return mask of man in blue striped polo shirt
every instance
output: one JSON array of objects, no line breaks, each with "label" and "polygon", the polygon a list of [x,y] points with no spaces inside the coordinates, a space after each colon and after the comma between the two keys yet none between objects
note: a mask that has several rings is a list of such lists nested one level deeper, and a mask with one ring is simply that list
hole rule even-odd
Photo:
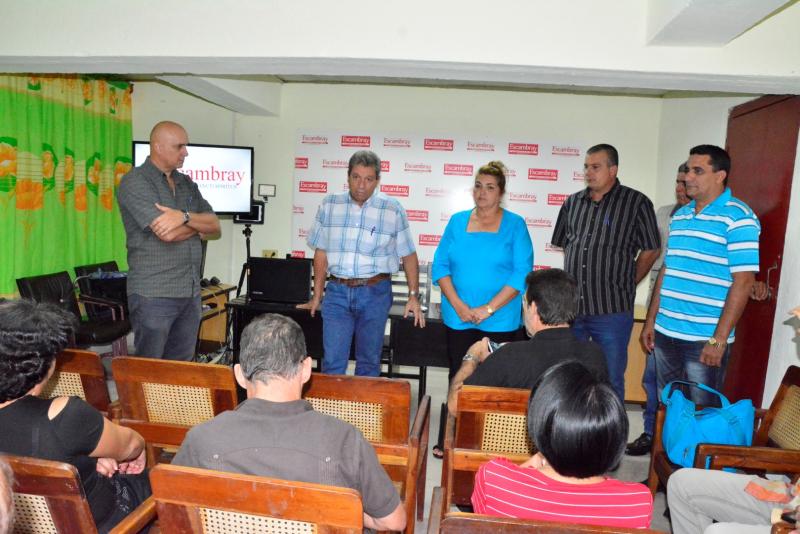
[{"label": "man in blue striped polo shirt", "polygon": [[[657,381],[659,390],[672,380],[685,378],[719,389],[723,383],[730,345],[734,340],[734,328],[748,300],[759,265],[758,245],[760,225],[756,216],[746,204],[733,196],[726,184],[731,160],[726,151],[714,145],[700,145],[691,149],[685,181],[687,194],[694,200],[673,214],[664,264],[657,278],[642,335],[643,344],[650,350],[655,350]],[[695,388],[691,393],[694,402],[715,405],[717,397]]]}]

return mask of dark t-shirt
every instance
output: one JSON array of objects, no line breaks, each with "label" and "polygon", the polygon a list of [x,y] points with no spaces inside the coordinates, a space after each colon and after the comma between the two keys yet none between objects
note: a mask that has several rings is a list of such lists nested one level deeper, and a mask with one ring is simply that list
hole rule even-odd
[{"label": "dark t-shirt", "polygon": [[602,379],[607,380],[607,366],[601,347],[594,342],[577,340],[567,326],[543,330],[527,341],[513,342],[502,346],[487,358],[464,383],[468,385],[519,388],[529,389],[533,387],[541,375],[554,364],[569,360],[578,360]]},{"label": "dark t-shirt", "polygon": [[88,456],[96,447],[103,432],[104,418],[98,411],[79,398],[71,396],[62,411],[51,420],[47,414],[53,399],[43,399],[33,396],[26,396],[0,410],[0,452],[68,463],[77,468],[95,522],[100,522],[113,510],[115,503],[115,491],[108,478],[99,476],[96,471],[96,459]]}]

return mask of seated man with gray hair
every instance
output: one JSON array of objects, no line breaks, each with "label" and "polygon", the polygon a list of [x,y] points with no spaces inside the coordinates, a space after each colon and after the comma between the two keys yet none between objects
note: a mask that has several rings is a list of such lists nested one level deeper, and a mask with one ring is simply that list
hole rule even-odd
[{"label": "seated man with gray hair", "polygon": [[172,464],[352,488],[361,493],[364,512],[364,527],[372,529],[398,531],[406,527],[405,512],[397,491],[380,463],[372,446],[355,427],[341,420],[316,412],[309,403],[301,398],[303,386],[311,377],[311,359],[307,354],[303,332],[298,324],[290,318],[274,314],[265,314],[252,321],[243,331],[240,352],[240,362],[234,366],[236,381],[247,391],[247,399],[234,410],[225,412],[190,430]]}]

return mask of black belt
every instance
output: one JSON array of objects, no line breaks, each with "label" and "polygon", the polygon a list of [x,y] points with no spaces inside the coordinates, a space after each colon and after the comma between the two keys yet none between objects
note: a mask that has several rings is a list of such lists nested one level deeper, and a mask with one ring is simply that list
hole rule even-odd
[{"label": "black belt", "polygon": [[331,281],[350,287],[356,287],[373,285],[385,280],[391,279],[391,275],[387,273],[383,273],[367,278],[340,278],[332,275],[328,276]]}]

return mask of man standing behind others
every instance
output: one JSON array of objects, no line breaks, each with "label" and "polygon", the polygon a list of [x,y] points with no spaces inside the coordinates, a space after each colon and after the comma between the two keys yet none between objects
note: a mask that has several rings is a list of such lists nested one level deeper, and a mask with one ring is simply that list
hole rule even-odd
[{"label": "man standing behind others", "polygon": [[[391,274],[397,272],[402,261],[408,283],[409,293],[404,316],[414,313],[414,324],[424,328],[425,321],[420,309],[418,260],[405,210],[396,200],[376,191],[380,179],[381,161],[374,152],[365,150],[353,154],[348,163],[348,192],[328,195],[323,200],[308,236],[308,245],[314,249],[314,295],[309,302],[297,307],[309,309],[312,317],[320,306],[323,319],[323,344],[324,354],[322,372],[329,374],[345,374],[352,340],[355,334],[356,375],[378,376],[386,322],[392,303]],[[325,281],[329,272],[330,278],[326,289]]]},{"label": "man standing behind others", "polygon": [[[646,362],[642,380],[642,385],[646,395],[646,402],[643,412],[643,433],[626,447],[626,454],[636,456],[647,454],[651,451],[652,440],[655,424],[655,415],[658,405],[658,395],[655,364],[655,357],[650,350],[645,354]],[[656,212],[656,216],[661,243],[661,251],[650,272],[650,283],[649,294],[651,295],[666,252],[670,221],[675,212],[690,201],[689,197],[686,195],[685,178],[688,167],[684,161],[678,168],[675,184],[675,203],[659,207]]]},{"label": "man standing behind others", "polygon": [[[718,146],[700,145],[691,149],[686,177],[686,191],[692,201],[677,211],[672,219],[664,264],[656,282],[641,337],[643,345],[649,350],[655,350],[657,381],[659,390],[672,380],[686,378],[719,390],[723,383],[730,345],[734,340],[734,328],[747,303],[759,264],[758,242],[761,226],[755,214],[745,203],[733,197],[726,183],[731,164],[729,154]],[[717,404],[717,396],[692,387],[691,396],[696,403],[710,405]]]},{"label": "man standing behind others", "polygon": [[620,399],[624,401],[624,374],[626,369],[628,344],[633,324],[633,309],[636,285],[646,276],[659,253],[660,244],[654,210],[651,201],[640,192],[622,185],[618,179],[618,152],[612,145],[601,144],[588,148],[584,166],[586,189],[570,195],[562,206],[553,232],[552,243],[564,249],[566,270],[577,280],[580,296],[577,316],[572,327],[577,339],[591,339],[602,347],[607,362],[610,381]]},{"label": "man standing behind others", "polygon": [[129,270],[127,282],[128,300],[136,353],[141,356],[181,360],[193,360],[201,314],[200,286],[202,253],[201,236],[220,233],[219,221],[211,206],[202,196],[197,186],[188,176],[176,171],[182,167],[187,154],[188,135],[184,128],[175,122],[163,121],[155,125],[150,134],[150,155],[143,164],[124,175],[116,194],[126,233]]}]

